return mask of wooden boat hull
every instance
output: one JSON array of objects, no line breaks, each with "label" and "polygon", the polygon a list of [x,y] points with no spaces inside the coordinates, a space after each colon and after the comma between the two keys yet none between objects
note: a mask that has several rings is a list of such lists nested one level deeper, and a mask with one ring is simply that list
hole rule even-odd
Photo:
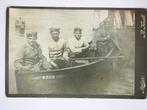
[{"label": "wooden boat hull", "polygon": [[45,72],[34,72],[36,73],[29,71],[17,71],[15,72],[16,78],[17,90],[19,94],[65,94],[63,93],[69,94],[73,94],[79,91],[79,88],[89,80],[92,75],[96,73],[99,69],[100,65],[106,61],[107,60],[97,60],[99,61],[95,61],[88,64],[76,66],[74,67],[65,68],[56,70],[53,70]]}]

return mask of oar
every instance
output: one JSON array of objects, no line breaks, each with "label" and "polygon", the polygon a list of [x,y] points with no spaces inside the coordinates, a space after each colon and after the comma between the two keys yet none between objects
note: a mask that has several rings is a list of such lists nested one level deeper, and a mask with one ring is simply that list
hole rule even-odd
[{"label": "oar", "polygon": [[123,58],[125,56],[112,56],[108,57],[91,57],[79,58],[70,58],[70,60],[90,60],[103,59],[114,59]]}]

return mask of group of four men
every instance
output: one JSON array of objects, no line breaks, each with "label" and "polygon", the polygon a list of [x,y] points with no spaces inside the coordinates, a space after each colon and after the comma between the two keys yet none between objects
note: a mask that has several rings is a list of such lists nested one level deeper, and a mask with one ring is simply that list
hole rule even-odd
[{"label": "group of four men", "polygon": [[16,70],[24,70],[37,71],[54,69],[61,68],[68,66],[69,58],[74,57],[82,57],[83,54],[84,56],[84,52],[89,48],[89,44],[83,40],[82,35],[82,29],[80,28],[74,28],[74,37],[71,38],[68,42],[67,44],[64,40],[65,39],[60,38],[60,29],[58,28],[50,28],[50,31],[51,39],[48,44],[49,56],[49,61],[47,61],[47,59],[43,54],[40,46],[37,42],[37,32],[28,32],[26,33],[27,43],[25,44],[17,55],[17,58],[14,63]]}]

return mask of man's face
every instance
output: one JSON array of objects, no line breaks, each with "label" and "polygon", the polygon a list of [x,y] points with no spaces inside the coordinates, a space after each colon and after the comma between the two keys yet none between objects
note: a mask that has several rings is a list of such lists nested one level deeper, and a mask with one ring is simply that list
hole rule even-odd
[{"label": "man's face", "polygon": [[35,38],[37,37],[28,37],[27,40],[28,44],[32,46],[34,46],[34,44],[35,44],[37,39]]},{"label": "man's face", "polygon": [[75,30],[74,35],[77,40],[80,40],[82,36],[82,33],[80,31],[76,31]]},{"label": "man's face", "polygon": [[61,34],[57,31],[52,31],[51,34],[52,38],[54,41],[58,41],[59,39],[59,34]]}]

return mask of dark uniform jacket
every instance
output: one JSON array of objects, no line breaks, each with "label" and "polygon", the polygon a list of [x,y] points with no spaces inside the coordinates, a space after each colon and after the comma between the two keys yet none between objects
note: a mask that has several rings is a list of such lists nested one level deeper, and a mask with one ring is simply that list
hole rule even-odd
[{"label": "dark uniform jacket", "polygon": [[25,69],[36,71],[38,71],[42,69],[46,69],[44,70],[48,69],[48,65],[49,67],[47,60],[43,54],[42,55],[42,51],[40,45],[36,43],[33,47],[31,46],[27,43],[26,43],[17,54],[16,58],[17,57],[16,61],[15,59],[15,64],[16,70]]}]

